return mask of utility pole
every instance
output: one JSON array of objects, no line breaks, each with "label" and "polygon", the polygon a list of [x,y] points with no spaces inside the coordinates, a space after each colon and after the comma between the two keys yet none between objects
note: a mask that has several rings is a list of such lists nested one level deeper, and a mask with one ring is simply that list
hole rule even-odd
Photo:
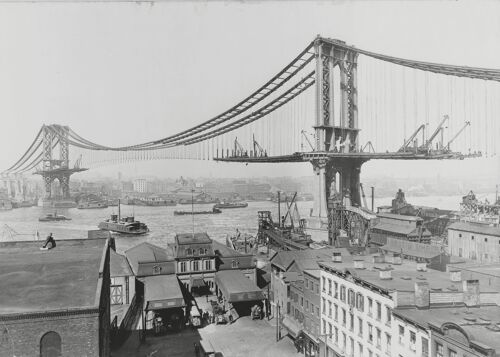
[{"label": "utility pole", "polygon": [[192,194],[192,200],[191,204],[192,208],[192,235],[193,239],[195,235],[194,222],[194,188],[191,190]]},{"label": "utility pole", "polygon": [[371,208],[372,212],[376,212],[374,210],[374,190],[375,190],[374,186],[371,186]]},{"label": "utility pole", "polygon": [[280,229],[281,227],[281,215],[280,210],[281,202],[280,191],[277,192],[278,196],[278,222]]},{"label": "utility pole", "polygon": [[280,339],[279,326],[280,310],[280,306],[278,301],[277,303],[277,307],[276,324],[276,341],[278,342]]}]

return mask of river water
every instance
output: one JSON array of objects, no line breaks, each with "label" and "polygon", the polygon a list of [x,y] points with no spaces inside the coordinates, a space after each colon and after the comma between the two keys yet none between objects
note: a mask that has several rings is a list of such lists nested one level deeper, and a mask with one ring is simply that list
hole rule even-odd
[{"label": "river water", "polygon": [[[48,213],[53,213],[53,209],[38,207],[29,207],[0,212],[0,240],[33,240],[37,230],[43,240],[51,231],[56,239],[67,239],[86,238],[88,230],[96,229],[99,222],[108,218],[113,213],[117,213],[117,207],[109,207],[105,209],[58,209],[57,213],[70,217],[72,221],[52,222],[39,222],[38,218]],[[172,242],[176,233],[193,232],[193,216],[189,215],[179,216],[174,216],[174,210],[191,210],[191,205],[181,205],[166,207],[151,207],[122,205],[122,216],[134,214],[137,219],[147,224],[151,232],[143,236],[128,237],[116,236],[117,251],[122,252],[135,245],[145,241],[162,246]],[[224,243],[227,234],[233,234],[237,228],[242,232],[247,232],[254,235],[257,231],[258,225],[257,210],[268,210],[272,212],[273,218],[277,218],[277,204],[269,201],[262,202],[249,202],[248,207],[237,209],[225,209],[222,214],[200,215],[194,215],[194,231],[199,232],[207,232],[211,238]],[[413,204],[431,206],[446,209],[458,210],[461,196],[429,196],[425,197],[407,197],[407,201]],[[300,201],[298,206],[301,217],[307,217],[314,203],[310,201]],[[375,198],[375,206],[386,205],[390,204],[393,197]],[[195,205],[195,210],[210,210],[213,205]],[[19,234],[12,236],[7,233],[6,225]],[[488,198],[494,198],[494,194],[489,194]],[[286,209],[282,204],[282,210]]]}]

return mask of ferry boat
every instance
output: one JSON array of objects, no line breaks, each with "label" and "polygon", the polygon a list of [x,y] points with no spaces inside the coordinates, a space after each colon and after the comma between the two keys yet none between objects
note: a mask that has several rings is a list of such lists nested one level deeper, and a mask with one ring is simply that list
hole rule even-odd
[{"label": "ferry boat", "polygon": [[118,202],[118,214],[112,214],[110,218],[98,224],[99,229],[107,231],[121,234],[132,235],[140,235],[148,233],[150,231],[146,224],[140,221],[136,221],[134,216],[128,216],[124,218],[121,218],[120,209],[120,202]]},{"label": "ferry boat", "polygon": [[40,217],[39,220],[41,222],[58,221],[62,221],[71,220],[71,218],[69,218],[63,215],[58,215],[57,212],[54,212],[54,214],[48,214],[45,216],[44,217]]},{"label": "ferry boat", "polygon": [[222,211],[214,206],[211,211],[174,211],[174,215],[191,215],[210,214],[218,214],[222,213]]},{"label": "ferry boat", "polygon": [[215,205],[214,207],[218,209],[224,209],[239,208],[243,208],[248,207],[248,203],[246,202],[223,202]]},{"label": "ferry boat", "polygon": [[108,206],[107,202],[97,201],[86,201],[84,202],[80,202],[77,206],[78,209],[90,209],[107,208]]},{"label": "ferry boat", "polygon": [[177,204],[176,200],[170,199],[164,199],[158,196],[151,196],[149,197],[142,198],[136,199],[138,198],[134,199],[133,204],[140,206],[176,206]]}]

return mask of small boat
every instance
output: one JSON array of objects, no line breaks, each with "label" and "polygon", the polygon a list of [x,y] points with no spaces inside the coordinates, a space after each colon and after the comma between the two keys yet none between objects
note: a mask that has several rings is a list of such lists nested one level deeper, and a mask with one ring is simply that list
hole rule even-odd
[{"label": "small boat", "polygon": [[136,221],[134,216],[129,216],[121,219],[120,210],[120,202],[118,202],[118,215],[112,214],[110,218],[98,224],[98,228],[102,230],[108,231],[121,234],[134,235],[140,235],[148,233],[150,231],[148,227],[144,222]]},{"label": "small boat", "polygon": [[92,209],[103,208],[107,208],[108,206],[107,202],[101,201],[87,201],[83,202],[80,202],[77,207],[79,209]]},{"label": "small boat", "polygon": [[249,207],[247,202],[223,202],[215,205],[215,208],[222,209],[241,208]]},{"label": "small boat", "polygon": [[191,215],[210,214],[219,214],[223,212],[219,209],[215,207],[213,207],[212,210],[208,211],[174,211],[174,215]]},{"label": "small boat", "polygon": [[71,220],[71,218],[69,218],[63,215],[59,215],[55,212],[54,214],[48,214],[44,217],[40,217],[39,220],[41,222],[58,221],[62,221]]}]

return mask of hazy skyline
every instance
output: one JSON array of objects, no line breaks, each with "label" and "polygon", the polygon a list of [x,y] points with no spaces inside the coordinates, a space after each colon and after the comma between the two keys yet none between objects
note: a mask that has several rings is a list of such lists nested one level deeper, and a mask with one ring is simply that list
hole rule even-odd
[{"label": "hazy skyline", "polygon": [[[500,51],[500,3],[494,2],[320,2],[156,2],[146,3],[124,2],[84,2],[0,3],[0,83],[2,130],[0,145],[0,169],[8,168],[27,148],[41,125],[55,123],[68,125],[85,138],[110,146],[128,145],[165,137],[197,124],[223,111],[258,87],[287,63],[317,35],[341,39],[357,47],[411,59],[481,67],[497,68]],[[132,175],[139,173],[170,176],[225,176],[234,177],[253,176],[312,175],[311,164],[282,164],[278,171],[274,165],[251,165],[172,160],[134,163],[93,171],[104,174],[119,171]],[[370,162],[363,167],[362,175],[373,175],[392,171],[397,176],[410,172],[449,175],[499,175],[500,158],[495,158],[457,162]]]}]

